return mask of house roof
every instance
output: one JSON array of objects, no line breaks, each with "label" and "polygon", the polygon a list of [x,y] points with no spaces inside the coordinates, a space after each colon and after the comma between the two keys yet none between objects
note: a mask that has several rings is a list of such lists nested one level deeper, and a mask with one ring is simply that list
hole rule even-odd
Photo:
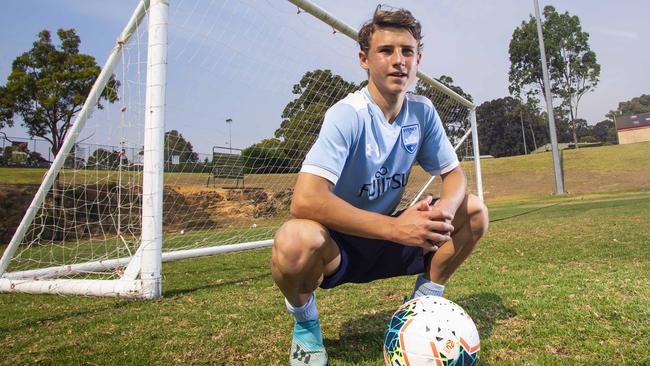
[{"label": "house roof", "polygon": [[642,113],[638,114],[618,117],[616,119],[616,126],[617,130],[621,130],[638,128],[645,127],[650,127],[650,113]]}]

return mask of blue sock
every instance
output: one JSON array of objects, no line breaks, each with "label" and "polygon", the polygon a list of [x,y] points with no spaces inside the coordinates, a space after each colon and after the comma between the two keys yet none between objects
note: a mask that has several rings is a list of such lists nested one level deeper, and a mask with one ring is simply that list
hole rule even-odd
[{"label": "blue sock", "polygon": [[417,278],[414,290],[411,297],[412,298],[429,295],[434,296],[438,296],[443,297],[445,288],[445,286],[436,283],[425,278],[423,274],[420,274]]}]

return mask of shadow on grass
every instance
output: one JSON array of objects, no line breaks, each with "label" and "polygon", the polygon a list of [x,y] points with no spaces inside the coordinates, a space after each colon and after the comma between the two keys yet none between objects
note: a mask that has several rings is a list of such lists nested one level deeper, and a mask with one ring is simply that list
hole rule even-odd
[{"label": "shadow on grass", "polygon": [[188,288],[175,289],[171,290],[165,290],[163,296],[166,297],[172,297],[190,294],[197,291],[201,290],[210,289],[214,289],[225,286],[238,284],[260,279],[265,278],[270,278],[270,273],[264,273],[253,276],[250,276],[246,278],[233,279],[212,283],[205,284],[200,286],[196,286]]},{"label": "shadow on grass", "polygon": [[[341,360],[347,363],[362,363],[383,364],[382,351],[384,332],[392,313],[386,312],[363,317],[345,322],[341,328],[341,334],[339,339],[324,339],[330,360]],[[493,293],[479,293],[453,300],[464,308],[473,318],[479,331],[480,336],[483,341],[489,339],[497,321],[507,319],[516,315],[515,311],[505,307],[501,298]]]},{"label": "shadow on grass", "polygon": [[[56,323],[65,320],[67,320],[116,311],[119,309],[131,306],[138,306],[143,303],[139,300],[123,299],[118,300],[116,299],[111,300],[107,299],[97,301],[114,301],[107,305],[99,307],[91,305],[87,308],[68,311],[49,316],[44,316],[32,319],[19,321],[9,326],[0,326],[0,336],[4,334],[9,334],[23,329],[42,326],[49,323]],[[164,291],[161,301],[167,298],[189,294],[199,290],[218,288],[224,286],[232,285],[269,277],[268,272],[254,276],[250,276],[246,278],[235,279],[184,289],[177,289]]]},{"label": "shadow on grass", "polygon": [[557,202],[555,203],[540,207],[531,209],[526,211],[514,214],[509,216],[492,219],[490,219],[489,223],[494,223],[500,221],[508,220],[514,218],[537,212],[538,211],[556,206],[562,204],[562,202]]},{"label": "shadow on grass", "polygon": [[[19,321],[9,326],[4,327],[0,327],[0,335],[14,333],[20,330],[35,327],[41,327],[46,326],[51,323],[57,323],[66,320],[72,320],[73,323],[75,318],[81,318],[102,313],[109,313],[128,306],[135,301],[126,300],[116,300],[106,306],[98,307],[86,308],[72,311],[62,312],[55,315],[45,316]],[[56,295],[42,295],[45,296],[58,296]]]}]

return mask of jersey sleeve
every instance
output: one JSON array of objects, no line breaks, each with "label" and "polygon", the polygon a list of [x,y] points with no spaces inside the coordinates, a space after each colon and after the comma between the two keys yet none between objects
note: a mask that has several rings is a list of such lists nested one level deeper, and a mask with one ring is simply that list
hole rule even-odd
[{"label": "jersey sleeve", "polygon": [[358,117],[355,110],[349,105],[342,103],[337,103],[326,112],[321,130],[317,139],[307,154],[302,166],[301,172],[305,172],[320,176],[335,184],[337,183],[351,150],[354,142],[354,133],[358,124]]},{"label": "jersey sleeve", "polygon": [[458,166],[459,162],[455,151],[445,132],[442,122],[436,110],[431,105],[431,109],[423,130],[423,144],[418,154],[417,160],[424,170],[428,172],[432,175],[439,175],[444,174],[452,170]]}]

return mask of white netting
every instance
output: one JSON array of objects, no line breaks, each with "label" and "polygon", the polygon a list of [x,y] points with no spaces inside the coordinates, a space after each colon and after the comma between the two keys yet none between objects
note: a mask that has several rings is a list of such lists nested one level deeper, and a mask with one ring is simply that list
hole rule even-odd
[{"label": "white netting", "polygon": [[[271,239],[278,226],[287,219],[292,188],[304,156],[317,136],[325,111],[336,102],[361,86],[367,75],[358,65],[357,43],[286,1],[170,1],[165,140],[165,187],[163,195],[163,251],[248,242]],[[144,27],[140,27],[127,46],[121,63],[115,70],[120,101],[95,112],[81,134],[65,168],[41,208],[10,264],[8,271],[18,271],[127,257],[135,253],[140,243],[142,196],[142,161],[147,39]],[[421,89],[434,103],[453,140],[458,140],[469,127],[469,110],[436,89],[422,84]],[[410,201],[430,177],[418,167],[413,168],[404,202]],[[471,191],[475,191],[473,162],[471,158],[463,163]],[[469,137],[458,151],[459,158],[473,156]],[[116,269],[109,277],[119,277],[122,269]],[[94,269],[81,274],[97,277]],[[435,183],[427,192],[437,195]]]}]

